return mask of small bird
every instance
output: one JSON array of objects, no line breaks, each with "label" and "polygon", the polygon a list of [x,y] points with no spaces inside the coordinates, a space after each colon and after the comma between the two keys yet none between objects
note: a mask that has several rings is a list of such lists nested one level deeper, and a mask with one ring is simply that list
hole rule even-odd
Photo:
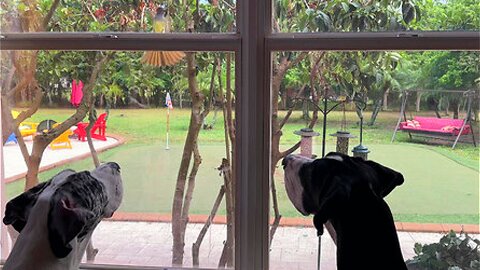
[{"label": "small bird", "polygon": [[[142,58],[143,63],[151,65],[160,67],[161,66],[169,66],[174,65],[180,61],[186,55],[180,51],[147,51]],[[168,26],[168,20],[165,9],[162,7],[157,8],[157,9],[154,21],[153,29],[155,33],[168,33],[170,30]]]}]

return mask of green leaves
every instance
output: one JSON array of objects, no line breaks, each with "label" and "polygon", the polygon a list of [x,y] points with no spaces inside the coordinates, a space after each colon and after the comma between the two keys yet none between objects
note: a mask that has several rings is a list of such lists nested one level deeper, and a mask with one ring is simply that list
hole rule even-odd
[{"label": "green leaves", "polygon": [[468,234],[462,232],[457,236],[455,232],[451,231],[440,239],[438,243],[423,245],[416,242],[414,249],[416,256],[411,260],[406,263],[410,265],[415,265],[421,268],[419,269],[438,270],[452,270],[456,269],[465,270],[472,270],[477,269],[480,264],[480,260],[479,241],[470,237]]}]

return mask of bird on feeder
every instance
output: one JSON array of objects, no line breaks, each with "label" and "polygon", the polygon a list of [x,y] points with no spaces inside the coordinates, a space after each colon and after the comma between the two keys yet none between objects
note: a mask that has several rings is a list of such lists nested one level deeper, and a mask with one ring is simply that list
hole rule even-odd
[{"label": "bird on feeder", "polygon": [[[142,58],[142,62],[150,65],[159,67],[164,66],[169,66],[177,64],[181,59],[185,57],[185,53],[178,51],[146,51]],[[153,22],[153,31],[156,33],[170,33],[169,23],[165,8],[161,7],[158,7]]]}]

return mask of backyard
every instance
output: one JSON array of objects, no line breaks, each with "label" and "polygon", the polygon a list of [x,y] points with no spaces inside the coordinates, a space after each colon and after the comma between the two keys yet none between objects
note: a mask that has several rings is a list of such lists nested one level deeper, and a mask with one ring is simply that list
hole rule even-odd
[{"label": "backyard", "polygon": [[[471,224],[477,224],[479,216],[479,148],[469,144],[459,144],[453,151],[449,144],[440,144],[418,139],[410,141],[407,134],[399,133],[394,143],[389,143],[398,117],[398,112],[380,112],[376,125],[364,127],[364,143],[370,150],[369,158],[393,168],[403,173],[406,180],[404,184],[396,189],[387,199],[394,215],[395,220],[403,222]],[[123,109],[110,111],[106,132],[124,137],[127,143],[100,154],[101,161],[116,161],[121,165],[124,181],[125,197],[120,212],[148,213],[170,214],[175,186],[191,110],[173,109],[170,115],[170,150],[165,150],[166,138],[166,109]],[[199,148],[202,158],[191,206],[191,214],[209,214],[217,192],[223,183],[223,179],[217,170],[225,153],[225,146],[222,114],[218,113],[213,129],[201,130],[199,137]],[[284,127],[280,145],[284,148],[296,143],[300,138],[292,132],[305,126],[305,121],[301,119],[301,112],[294,112],[288,124]],[[280,168],[275,171],[280,211],[283,217],[300,217],[288,200],[283,185],[283,170]],[[73,109],[40,109],[30,120],[37,121],[48,119],[63,121],[72,113]],[[39,178],[43,181],[47,180],[62,169],[71,168],[78,170],[91,169],[93,165],[91,159],[85,159],[41,173]],[[335,133],[339,129],[342,116],[342,112],[334,111],[328,117],[327,134]],[[355,112],[346,112],[347,130],[358,136],[359,129]],[[24,181],[20,180],[7,185],[7,192],[10,197],[20,193],[24,186]],[[314,154],[321,155],[321,136],[314,139]],[[327,152],[335,150],[335,138],[327,135]],[[358,137],[350,140],[350,150],[359,142]],[[213,111],[205,122],[213,123]],[[223,205],[219,211],[220,216],[226,214]],[[314,130],[321,132],[321,127],[318,123]]]}]

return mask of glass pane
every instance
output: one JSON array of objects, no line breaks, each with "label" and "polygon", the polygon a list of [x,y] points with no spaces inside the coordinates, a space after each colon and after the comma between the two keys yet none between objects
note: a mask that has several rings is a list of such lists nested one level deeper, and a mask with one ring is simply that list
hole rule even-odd
[{"label": "glass pane", "polygon": [[1,17],[1,32],[155,32],[159,33],[178,32],[235,32],[235,20],[236,0],[215,1],[160,1],[156,0],[122,1],[100,0],[87,1],[17,0],[11,0],[2,2],[0,7]]},{"label": "glass pane", "polygon": [[[115,165],[101,165],[96,170],[88,141],[89,133],[101,163],[114,162],[119,164],[123,183],[123,201],[110,219],[111,212],[115,207],[107,208],[99,215],[106,218],[96,228],[91,239],[98,252],[89,263],[140,266],[169,266],[221,268],[232,268],[234,239],[233,168],[234,101],[234,54],[222,52],[207,53],[203,52],[186,53],[178,64],[171,66],[150,65],[142,62],[144,52],[101,51],[3,51],[1,64],[3,146],[7,201],[23,193],[26,183],[30,188],[46,181],[74,181],[80,177],[77,173],[68,178],[60,172],[70,168],[78,172],[87,170],[103,183],[108,191],[112,181],[105,182],[116,175]],[[82,185],[77,195],[72,195],[69,189],[58,188],[66,197],[60,205],[82,213],[92,211]],[[40,206],[35,205],[30,213],[26,212],[33,204],[18,212],[26,217],[26,227],[45,235],[51,235],[50,225],[36,227],[31,220],[33,215],[43,222],[55,218],[55,210],[50,210],[51,219],[41,215]],[[72,222],[63,227],[74,230],[81,223],[67,215],[62,220]],[[116,192],[107,193],[108,201],[118,201],[120,187],[116,186]],[[54,252],[45,241],[34,246],[50,253]],[[11,254],[22,254],[17,246],[25,242],[21,234]],[[21,150],[24,144],[30,161],[27,167]],[[41,200],[55,202],[59,200],[40,193]],[[7,209],[7,223],[17,225]],[[91,189],[87,194],[103,194],[102,190]],[[92,114],[87,113],[90,99],[93,105]],[[97,181],[86,176],[80,181]],[[82,232],[72,234],[82,240]],[[105,172],[100,170],[106,166],[113,168]],[[88,222],[94,222],[93,217],[87,214]],[[20,126],[16,132],[13,118]],[[92,130],[88,131],[91,114]],[[52,183],[44,192],[50,188],[57,190]],[[21,261],[28,264],[27,255]],[[173,52],[154,52],[166,55]],[[10,233],[16,235],[14,228]]]},{"label": "glass pane", "polygon": [[432,0],[410,1],[397,0],[391,1],[355,1],[345,0],[323,1],[283,0],[274,0],[273,32],[366,32],[399,31],[446,31],[450,30],[463,31],[480,30],[479,7],[477,0],[452,0],[438,1]]},{"label": "glass pane", "polygon": [[[479,52],[459,51],[433,51],[337,52],[314,51],[310,52],[278,52],[273,54],[272,94],[272,134],[271,141],[272,157],[271,230],[270,269],[317,269],[318,258],[322,269],[337,269],[337,249],[327,228],[337,229],[337,238],[345,246],[351,245],[352,238],[361,245],[355,246],[356,254],[364,250],[383,254],[371,243],[377,243],[379,248],[388,249],[387,245],[381,244],[381,237],[394,237],[397,232],[404,261],[415,257],[414,246],[416,242],[423,244],[438,242],[451,228],[458,233],[461,228],[478,239],[479,198],[479,115],[478,111],[479,97],[478,79],[480,75]],[[319,258],[317,231],[314,220],[320,225],[329,220],[331,225],[325,225]],[[390,207],[372,215],[376,204],[366,205],[374,195],[375,202]],[[350,157],[336,155],[312,164],[312,158],[320,158],[334,150]],[[359,159],[366,158],[389,168],[382,170]],[[343,249],[344,262],[352,259],[352,253]],[[393,267],[376,267],[372,264],[371,269],[393,269]],[[356,260],[358,269],[369,269]],[[400,176],[390,169],[402,173],[404,180],[401,185]],[[392,183],[391,189],[377,183]],[[351,161],[351,156],[360,157]],[[366,261],[373,258],[365,255]],[[421,233],[425,231],[438,233]]]}]

